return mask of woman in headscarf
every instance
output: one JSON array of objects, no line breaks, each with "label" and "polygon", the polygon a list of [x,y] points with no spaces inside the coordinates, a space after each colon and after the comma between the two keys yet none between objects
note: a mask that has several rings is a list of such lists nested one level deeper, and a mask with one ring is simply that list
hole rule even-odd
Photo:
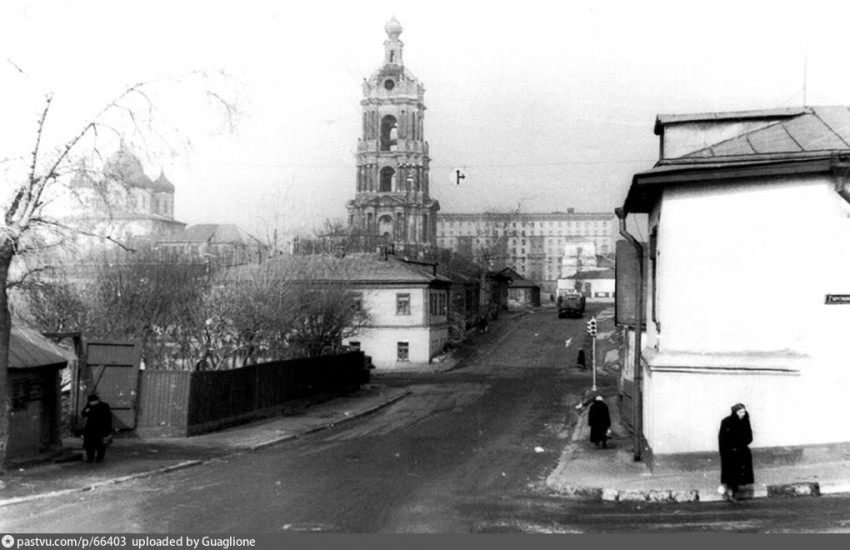
[{"label": "woman in headscarf", "polygon": [[719,449],[721,460],[721,483],[725,489],[724,496],[729,502],[736,502],[740,486],[754,484],[754,476],[751,453],[749,446],[753,438],[748,412],[743,404],[739,403],[732,407],[732,413],[721,421],[719,436]]},{"label": "woman in headscarf", "polygon": [[597,449],[601,446],[607,449],[607,443],[611,422],[608,408],[602,396],[598,395],[590,406],[588,412],[588,423],[590,427],[590,441],[595,444]]}]

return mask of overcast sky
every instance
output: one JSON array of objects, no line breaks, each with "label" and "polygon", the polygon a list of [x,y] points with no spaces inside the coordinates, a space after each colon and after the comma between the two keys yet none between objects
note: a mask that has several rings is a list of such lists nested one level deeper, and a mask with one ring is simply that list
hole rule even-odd
[{"label": "overcast sky", "polygon": [[[431,193],[445,213],[520,208],[526,212],[565,210],[610,211],[622,204],[633,173],[652,167],[657,157],[657,137],[652,133],[655,115],[785,107],[850,103],[846,21],[850,11],[839,2],[791,1],[751,2],[472,0],[243,1],[26,1],[4,0],[0,9],[0,45],[7,70],[11,60],[39,87],[65,97],[109,97],[127,83],[198,69],[225,69],[241,83],[244,116],[235,135],[193,136],[193,147],[175,158],[144,159],[149,176],[156,178],[161,167],[176,187],[176,218],[187,223],[238,223],[261,237],[277,226],[286,234],[309,231],[325,218],[342,218],[355,190],[355,151],[360,129],[362,83],[383,61],[384,24],[394,15],[403,26],[404,64],[426,86],[425,136],[431,151]],[[469,176],[460,187],[449,182],[449,172],[462,167]],[[3,122],[5,137],[25,135],[32,127],[14,128]],[[18,74],[4,69],[2,79],[18,78]]]}]

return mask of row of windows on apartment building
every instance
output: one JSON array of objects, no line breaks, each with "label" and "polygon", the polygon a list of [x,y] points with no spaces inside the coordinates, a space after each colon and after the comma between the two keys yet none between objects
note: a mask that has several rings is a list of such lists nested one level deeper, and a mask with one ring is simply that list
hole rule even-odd
[{"label": "row of windows on apartment building", "polygon": [[555,237],[574,236],[578,235],[583,236],[591,236],[608,237],[612,234],[610,231],[593,228],[580,227],[575,229],[570,229],[563,231],[551,230],[537,234],[532,231],[527,232],[523,230],[517,232],[481,229],[480,231],[466,231],[462,229],[447,229],[438,227],[438,236],[447,236],[472,237],[483,235],[483,239],[501,238],[502,236],[515,237],[526,237],[530,236],[537,237]]},{"label": "row of windows on apartment building", "polygon": [[[568,241],[564,239],[545,241],[537,241],[533,240],[528,244],[525,239],[519,239],[519,244],[517,239],[511,239],[507,246],[515,248],[527,246],[531,246],[535,249],[540,249],[547,248],[552,251],[557,247],[566,246]],[[499,244],[495,240],[484,238],[473,238],[461,236],[456,238],[452,236],[442,236],[438,238],[438,242],[450,244],[468,243],[468,245],[491,246]],[[590,235],[588,241],[593,242],[601,246],[611,241],[609,236]]]},{"label": "row of windows on apartment building", "polygon": [[[589,227],[608,228],[612,227],[611,223],[607,221],[595,220],[576,220],[572,221],[542,222],[511,222],[510,228],[547,229],[551,229],[575,227]],[[443,227],[454,227],[471,229],[477,227],[482,227],[492,228],[497,230],[508,226],[505,222],[483,220],[479,221],[463,221],[441,220],[437,223]]]},{"label": "row of windows on apartment building", "polygon": [[[520,248],[514,245],[512,250],[514,254],[519,256],[520,258],[526,255],[526,248]],[[449,239],[438,239],[438,246],[447,246],[451,247],[454,243]],[[599,242],[598,247],[601,254],[607,254],[609,250],[608,244]],[[536,248],[533,250],[548,251],[548,256],[553,256],[557,253],[562,252],[551,247],[547,249]],[[558,257],[559,264],[561,262],[563,257]],[[515,261],[518,258],[514,257]]]}]

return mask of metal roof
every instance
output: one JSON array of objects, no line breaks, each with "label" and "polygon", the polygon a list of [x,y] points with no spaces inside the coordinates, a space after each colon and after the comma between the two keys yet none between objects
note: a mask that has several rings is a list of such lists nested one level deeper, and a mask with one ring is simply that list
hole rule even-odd
[{"label": "metal roof", "polygon": [[237,280],[259,274],[264,274],[285,281],[341,282],[350,283],[403,283],[426,284],[437,281],[449,283],[449,279],[439,275],[434,275],[432,266],[405,262],[392,256],[385,259],[376,254],[356,253],[340,257],[326,254],[306,255],[283,255],[274,257],[261,264],[235,267],[228,271],[228,279]]},{"label": "metal roof", "polygon": [[727,122],[745,120],[772,119],[787,117],[794,117],[803,114],[809,113],[811,109],[804,107],[793,108],[762,110],[756,110],[729,112],[716,112],[689,114],[663,115],[657,115],[654,131],[658,136],[665,125],[682,123],[709,122],[716,122],[723,121]]},{"label": "metal roof", "polygon": [[21,369],[26,368],[34,368],[52,365],[62,366],[69,361],[75,359],[74,354],[60,347],[33,329],[17,324],[13,324],[11,330],[9,357],[9,368]]},{"label": "metal roof", "polygon": [[625,202],[625,210],[632,212],[647,212],[662,187],[673,185],[695,185],[728,181],[733,179],[776,176],[800,173],[813,173],[829,171],[832,158],[850,155],[850,106],[824,106],[804,108],[687,115],[659,115],[656,122],[656,134],[661,134],[665,125],[696,122],[718,123],[742,120],[763,119],[765,124],[675,158],[661,159],[653,169],[635,174]]},{"label": "metal roof", "polygon": [[609,279],[615,279],[615,273],[614,269],[608,268],[603,269],[583,271],[580,271],[573,275],[570,279],[592,280]]},{"label": "metal roof", "polygon": [[683,157],[722,157],[738,155],[749,155],[790,154],[808,152],[818,152],[850,149],[850,107],[812,107],[794,116],[783,115],[775,117],[773,122],[769,124],[688,154]]}]

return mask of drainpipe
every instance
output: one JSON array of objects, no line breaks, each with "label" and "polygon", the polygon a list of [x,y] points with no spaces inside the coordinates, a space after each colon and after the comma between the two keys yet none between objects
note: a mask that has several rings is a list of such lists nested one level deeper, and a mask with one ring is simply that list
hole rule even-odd
[{"label": "drainpipe", "polygon": [[635,302],[636,306],[635,321],[634,380],[633,413],[634,443],[633,461],[641,461],[642,455],[642,380],[641,357],[641,338],[644,319],[643,302],[643,247],[636,238],[626,230],[626,211],[622,208],[616,208],[615,213],[619,220],[620,234],[631,243],[637,253],[638,261],[638,277],[635,289]]},{"label": "drainpipe", "polygon": [[836,178],[835,189],[839,196],[847,202],[850,203],[850,189],[847,188],[848,178],[850,175],[850,162],[843,158],[839,157],[834,157],[831,162],[830,167],[831,171]]}]

